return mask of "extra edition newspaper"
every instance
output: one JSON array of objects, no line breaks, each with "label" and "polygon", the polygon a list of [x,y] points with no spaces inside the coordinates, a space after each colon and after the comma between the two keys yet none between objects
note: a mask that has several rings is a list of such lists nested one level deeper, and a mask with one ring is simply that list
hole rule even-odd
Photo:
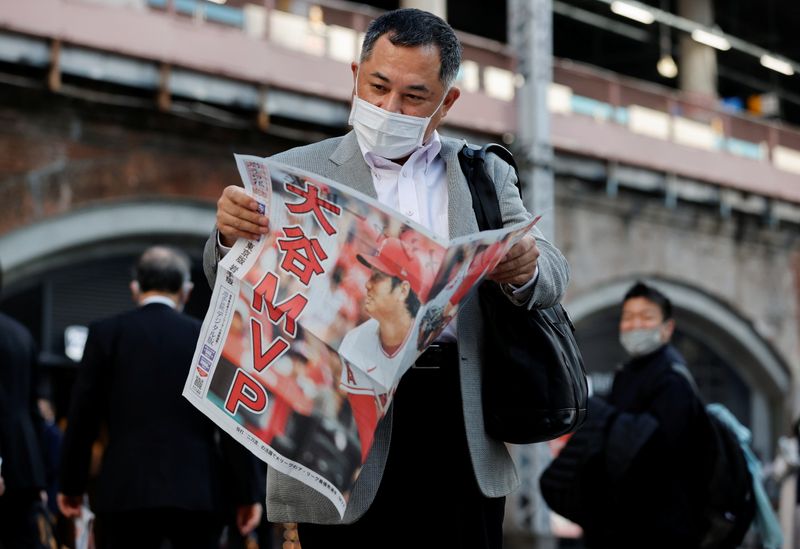
[{"label": "extra edition newspaper", "polygon": [[215,286],[183,393],[200,410],[270,466],[305,483],[326,496],[343,516],[351,490],[369,451],[378,422],[385,414],[401,376],[444,329],[471,291],[504,256],[510,247],[535,224],[535,219],[502,230],[488,231],[448,240],[348,186],[267,159],[235,155],[244,186],[270,220],[270,233],[257,241],[240,239],[219,263]]}]

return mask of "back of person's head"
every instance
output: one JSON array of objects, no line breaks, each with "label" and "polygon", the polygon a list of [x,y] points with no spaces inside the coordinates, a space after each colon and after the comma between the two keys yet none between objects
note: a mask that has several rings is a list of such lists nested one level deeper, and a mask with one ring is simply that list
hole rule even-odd
[{"label": "back of person's head", "polygon": [[440,71],[439,78],[445,88],[449,88],[455,80],[461,63],[462,47],[453,29],[446,21],[435,15],[425,11],[413,8],[404,8],[387,12],[371,22],[367,30],[362,44],[361,61],[365,61],[371,57],[376,41],[385,34],[393,45],[405,47],[437,46],[440,56]]},{"label": "back of person's head", "polygon": [[646,284],[641,281],[637,281],[626,293],[623,300],[623,304],[633,298],[643,298],[657,305],[660,309],[662,313],[662,320],[665,321],[672,319],[672,306],[671,302],[665,295],[655,288]]},{"label": "back of person's head", "polygon": [[191,264],[187,255],[182,251],[166,246],[155,246],[146,250],[139,258],[134,268],[134,280],[138,285],[138,290],[143,293],[152,291],[175,294],[184,289],[191,281]]}]

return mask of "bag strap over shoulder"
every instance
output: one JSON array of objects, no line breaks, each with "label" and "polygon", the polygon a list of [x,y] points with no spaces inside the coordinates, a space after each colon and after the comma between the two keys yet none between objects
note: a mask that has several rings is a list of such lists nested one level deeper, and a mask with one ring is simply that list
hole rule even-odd
[{"label": "bag strap over shoulder", "polygon": [[466,143],[462,150],[462,153],[469,157],[478,158],[484,161],[487,153],[492,153],[496,155],[508,164],[513,167],[518,176],[518,167],[514,158],[511,152],[500,144],[494,143],[489,143],[480,148],[473,147]]},{"label": "bag strap over shoulder", "polygon": [[487,153],[493,153],[513,167],[518,176],[518,169],[512,154],[505,148],[495,143],[485,144],[482,148],[475,148],[465,144],[459,153],[459,160],[462,170],[466,177],[472,198],[473,206],[478,224],[481,230],[495,229],[504,227],[494,183],[486,170],[485,162]]}]

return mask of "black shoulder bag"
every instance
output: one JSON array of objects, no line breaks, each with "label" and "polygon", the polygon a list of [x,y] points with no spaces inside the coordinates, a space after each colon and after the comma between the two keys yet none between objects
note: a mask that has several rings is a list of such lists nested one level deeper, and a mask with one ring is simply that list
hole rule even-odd
[{"label": "black shoulder bag", "polygon": [[[477,290],[484,323],[482,399],[486,431],[491,437],[510,443],[524,444],[549,440],[573,431],[582,424],[586,416],[588,390],[582,357],[573,334],[574,328],[566,312],[560,304],[547,309],[533,310],[511,303],[498,284],[492,281],[484,281]],[[496,154],[516,169],[516,165],[510,152],[496,144],[489,144],[480,149],[472,149],[466,144],[459,154],[459,161],[469,184],[475,215],[481,230],[502,228],[503,224],[495,186],[486,170],[485,158],[488,151]]]}]

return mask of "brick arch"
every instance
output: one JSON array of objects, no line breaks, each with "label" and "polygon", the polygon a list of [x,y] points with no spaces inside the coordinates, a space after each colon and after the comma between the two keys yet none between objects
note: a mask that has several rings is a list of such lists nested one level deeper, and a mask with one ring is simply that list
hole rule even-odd
[{"label": "brick arch", "polygon": [[153,200],[180,201],[202,200],[214,203],[223,188],[239,181],[232,152],[267,154],[277,145],[263,136],[205,125],[162,113],[68,100],[62,97],[30,92],[27,100],[13,96],[0,108],[0,218],[0,235],[84,209],[126,202]]},{"label": "brick arch", "polygon": [[[212,204],[217,199],[222,188],[238,181],[232,157],[227,154],[177,150],[159,150],[157,144],[151,147],[131,146],[130,150],[120,150],[122,145],[110,139],[105,151],[97,145],[91,149],[85,144],[61,143],[63,150],[41,152],[41,157],[26,163],[21,157],[17,169],[6,170],[0,179],[0,234],[77,210],[112,203],[142,200],[205,200]],[[23,135],[18,139],[35,151],[40,144]],[[0,134],[0,144],[8,144],[7,140]],[[81,154],[87,155],[88,159],[81,158]]]}]

